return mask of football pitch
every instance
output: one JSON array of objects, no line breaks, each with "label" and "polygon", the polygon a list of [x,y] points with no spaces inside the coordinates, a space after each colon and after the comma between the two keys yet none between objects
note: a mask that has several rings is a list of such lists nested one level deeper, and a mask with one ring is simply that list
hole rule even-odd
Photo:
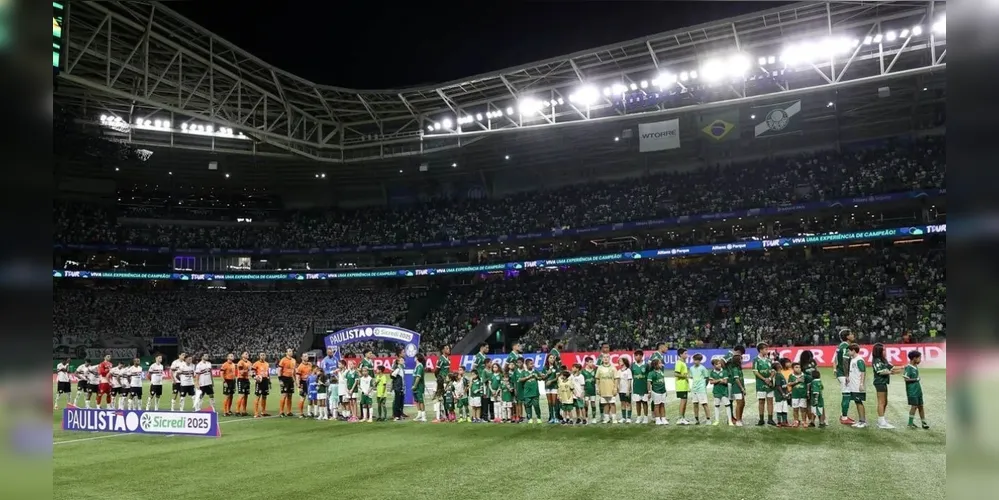
[{"label": "football pitch", "polygon": [[[888,419],[897,429],[876,429],[876,401],[873,388],[869,388],[867,407],[869,428],[855,429],[838,423],[840,397],[831,370],[822,369],[830,426],[824,429],[783,429],[756,426],[757,408],[752,385],[744,416],[746,427],[675,425],[679,405],[670,389],[667,410],[671,426],[629,424],[573,426],[541,424],[440,424],[411,422],[351,423],[281,418],[222,418],[220,438],[69,432],[61,430],[61,410],[53,414],[53,490],[55,499],[106,500],[146,498],[193,499],[217,498],[270,499],[301,495],[342,498],[413,499],[435,498],[486,499],[658,498],[775,499],[828,498],[835,492],[852,500],[945,498],[946,479],[946,391],[944,370],[923,369],[921,373],[929,430],[906,429],[908,408],[901,379],[895,376],[889,389]],[[269,413],[277,415],[278,396],[268,397]],[[164,395],[160,407],[169,409],[169,395]]]}]

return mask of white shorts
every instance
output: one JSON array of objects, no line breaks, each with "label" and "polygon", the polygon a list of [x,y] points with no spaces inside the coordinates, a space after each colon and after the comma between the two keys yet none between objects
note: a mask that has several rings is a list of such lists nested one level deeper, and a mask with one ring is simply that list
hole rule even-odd
[{"label": "white shorts", "polygon": [[772,390],[770,391],[758,391],[756,392],[756,396],[758,400],[772,399],[774,398],[774,394]]},{"label": "white shorts", "polygon": [[788,404],[786,400],[784,401],[775,401],[774,406],[774,411],[777,413],[788,413]]},{"label": "white shorts", "polygon": [[480,408],[481,406],[481,397],[470,397],[469,399],[469,403],[471,407],[476,408]]},{"label": "white shorts", "polygon": [[652,392],[651,395],[651,403],[654,405],[662,404],[666,404],[667,394],[663,393],[661,394]]},{"label": "white shorts", "polygon": [[741,393],[735,393],[737,394],[732,394],[730,399],[734,401],[739,401],[743,400],[743,394]]},{"label": "white shorts", "polygon": [[804,398],[793,398],[792,401],[792,408],[807,408],[807,403],[806,405],[807,400]]},{"label": "white shorts", "polygon": [[349,395],[349,399],[354,400],[359,399],[359,393],[353,393]]},{"label": "white shorts", "polygon": [[601,396],[599,397],[601,405],[602,404],[615,404],[616,402],[616,397],[613,396],[609,397],[605,397]]},{"label": "white shorts", "polygon": [[509,409],[511,409],[513,406],[513,402],[501,402],[502,406],[502,408]]},{"label": "white shorts", "polygon": [[320,401],[325,401],[327,398],[327,393],[318,393],[317,396],[317,400]]},{"label": "white shorts", "polygon": [[688,397],[692,404],[707,404],[708,400],[707,393],[705,392],[690,392]]},{"label": "white shorts", "polygon": [[727,406],[729,405],[729,401],[727,397],[720,397],[722,398],[715,397],[714,400],[714,406],[718,407],[719,406]]},{"label": "white shorts", "polygon": [[650,398],[648,394],[634,394],[634,392],[631,396],[631,402],[635,403],[640,402],[648,402]]},{"label": "white shorts", "polygon": [[339,401],[342,403],[346,403],[349,401],[349,397],[345,394],[341,394],[339,397]]},{"label": "white shorts", "polygon": [[585,396],[584,399],[586,402],[595,403],[597,402],[597,397],[595,396]]},{"label": "white shorts", "polygon": [[837,377],[837,381],[838,381],[840,385],[841,393],[845,394],[849,394],[851,392],[848,385],[847,378],[848,377],[842,376],[841,377]]}]

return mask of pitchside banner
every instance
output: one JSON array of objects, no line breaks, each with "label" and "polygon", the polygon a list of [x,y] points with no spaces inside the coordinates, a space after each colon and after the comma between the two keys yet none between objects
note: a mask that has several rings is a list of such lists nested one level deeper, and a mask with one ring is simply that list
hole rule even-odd
[{"label": "pitchside banner", "polygon": [[[920,367],[927,368],[946,368],[946,356],[947,352],[945,343],[928,343],[926,344],[885,344],[886,357],[889,363],[896,366],[902,366],[908,363],[908,352],[914,350],[920,352],[922,356]],[[812,351],[816,362],[821,367],[832,367],[836,346],[826,346],[774,347],[780,356],[796,361],[800,358],[801,352],[808,350]],[[861,344],[860,349],[860,354],[866,362],[870,363],[873,344]]]},{"label": "pitchside banner", "polygon": [[679,128],[678,119],[675,119],[666,121],[642,124],[639,124],[639,152],[648,152],[672,149],[676,149],[680,147]]},{"label": "pitchside banner", "polygon": [[68,407],[63,410],[62,430],[69,431],[106,432],[120,433],[179,435],[211,437],[221,436],[218,418],[216,412],[177,412],[155,411],[87,409]]}]

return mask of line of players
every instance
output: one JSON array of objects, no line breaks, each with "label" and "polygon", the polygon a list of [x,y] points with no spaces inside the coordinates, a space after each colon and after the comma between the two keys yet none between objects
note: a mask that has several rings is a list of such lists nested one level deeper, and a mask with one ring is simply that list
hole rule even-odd
[{"label": "line of players", "polygon": [[[123,361],[113,364],[108,354],[101,363],[94,365],[87,359],[74,370],[77,381],[76,392],[72,393],[70,371],[71,359],[67,358],[56,366],[57,388],[54,400],[54,409],[58,409],[60,397],[65,396],[67,405],[78,406],[82,397],[84,408],[91,408],[91,400],[95,399],[94,408],[126,410],[159,410],[165,375],[162,355],[158,355],[148,369],[144,371],[139,358],[134,358],[131,366],[125,366]],[[200,411],[206,399],[209,403],[211,410],[215,412],[214,389],[214,378],[212,374],[212,365],[207,354],[203,355],[201,361],[195,364],[191,356],[182,352],[170,366],[172,385],[171,411],[184,411],[187,397],[191,398],[193,411]],[[149,393],[143,409],[143,382],[149,380]]]}]

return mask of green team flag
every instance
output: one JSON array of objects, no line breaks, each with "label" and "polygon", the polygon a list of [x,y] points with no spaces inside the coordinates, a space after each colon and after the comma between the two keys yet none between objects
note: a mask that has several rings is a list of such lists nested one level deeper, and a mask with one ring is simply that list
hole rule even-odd
[{"label": "green team flag", "polygon": [[753,114],[754,134],[756,138],[766,137],[797,132],[800,128],[801,122],[799,115],[801,111],[801,100],[752,107]]},{"label": "green team flag", "polygon": [[709,112],[703,114],[698,117],[698,126],[702,138],[704,138],[709,142],[723,142],[740,139],[741,133],[739,125],[740,113],[738,109],[730,109],[726,110]]}]

